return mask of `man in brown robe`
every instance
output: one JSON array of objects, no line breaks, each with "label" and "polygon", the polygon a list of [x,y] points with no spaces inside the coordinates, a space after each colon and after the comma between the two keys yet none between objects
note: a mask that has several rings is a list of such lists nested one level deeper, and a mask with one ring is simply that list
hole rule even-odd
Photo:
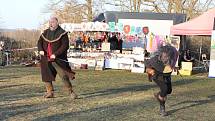
[{"label": "man in brown robe", "polygon": [[60,27],[58,23],[58,19],[56,17],[52,17],[49,21],[49,28],[44,31],[41,35],[38,41],[38,49],[39,53],[41,56],[41,69],[42,81],[45,82],[46,91],[47,91],[45,95],[43,96],[46,98],[53,98],[54,96],[54,90],[52,82],[55,81],[56,75],[58,73],[62,80],[66,88],[69,92],[70,93],[72,98],[74,99],[78,96],[74,93],[70,80],[74,79],[75,77],[75,72],[72,71],[69,65],[67,58],[67,51],[69,47],[69,41],[68,37],[67,32]]}]

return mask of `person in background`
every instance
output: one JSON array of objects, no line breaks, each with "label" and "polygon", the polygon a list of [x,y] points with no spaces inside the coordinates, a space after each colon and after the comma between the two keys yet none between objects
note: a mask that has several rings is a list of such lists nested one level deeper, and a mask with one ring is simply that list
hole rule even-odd
[{"label": "person in background", "polygon": [[183,61],[188,62],[193,62],[194,60],[194,56],[193,58],[189,49],[185,50],[185,51],[183,55]]},{"label": "person in background", "polygon": [[144,52],[144,56],[145,58],[149,58],[150,57],[150,53],[145,49]]},{"label": "person in background", "polygon": [[117,34],[118,44],[118,51],[119,49],[121,54],[122,52],[122,47],[123,41],[120,33]]},{"label": "person in background", "polygon": [[77,98],[77,96],[73,90],[70,80],[73,80],[75,77],[75,72],[72,71],[69,65],[67,58],[67,51],[69,48],[69,41],[68,37],[67,32],[60,27],[58,23],[58,19],[55,17],[51,17],[49,21],[49,28],[44,31],[41,35],[39,39],[37,44],[39,53],[41,57],[41,70],[42,80],[45,84],[46,90],[46,92],[44,96],[46,98],[53,98],[54,96],[54,90],[52,82],[55,81],[56,75],[58,73],[62,80],[65,86],[72,98],[73,99]]}]

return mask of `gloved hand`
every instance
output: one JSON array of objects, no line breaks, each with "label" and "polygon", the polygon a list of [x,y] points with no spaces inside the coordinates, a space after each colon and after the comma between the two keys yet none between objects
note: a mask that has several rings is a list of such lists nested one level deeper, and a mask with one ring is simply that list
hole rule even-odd
[{"label": "gloved hand", "polygon": [[50,61],[54,61],[56,57],[53,53],[50,57]]},{"label": "gloved hand", "polygon": [[50,57],[51,59],[55,59],[56,57],[53,53]]},{"label": "gloved hand", "polygon": [[39,51],[39,53],[40,55],[44,56],[44,51]]},{"label": "gloved hand", "polygon": [[151,68],[146,68],[146,72],[148,75],[148,79],[151,83],[152,81],[152,77],[155,73],[155,70]]}]

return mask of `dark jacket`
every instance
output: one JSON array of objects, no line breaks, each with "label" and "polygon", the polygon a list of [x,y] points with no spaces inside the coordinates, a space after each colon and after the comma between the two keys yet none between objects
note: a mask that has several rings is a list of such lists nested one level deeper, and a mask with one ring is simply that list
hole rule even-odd
[{"label": "dark jacket", "polygon": [[57,63],[64,71],[70,78],[70,79],[74,79],[74,76],[75,74],[71,69],[68,62],[65,61],[69,61],[67,59],[67,51],[69,47],[69,40],[66,32],[59,26],[58,27],[56,30],[52,31],[49,29],[45,30],[41,35],[38,41],[38,51],[44,51],[45,55],[43,56],[41,56],[41,67],[42,81],[48,82],[49,81],[55,81],[55,79],[57,72],[53,66],[52,67],[52,62],[48,60],[48,55],[47,57],[48,49],[48,43],[52,44],[51,45],[52,55],[53,53],[56,57],[55,61],[54,59],[53,61]]},{"label": "dark jacket", "polygon": [[145,64],[146,68],[151,68],[155,70],[155,71],[159,73],[163,73],[163,71],[165,66],[161,60],[159,60],[159,56],[155,56],[147,60],[145,60]]}]

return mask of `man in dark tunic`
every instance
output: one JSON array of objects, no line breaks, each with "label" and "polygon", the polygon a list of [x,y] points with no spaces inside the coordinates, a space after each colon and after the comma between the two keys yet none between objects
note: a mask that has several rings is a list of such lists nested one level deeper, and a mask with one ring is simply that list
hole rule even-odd
[{"label": "man in dark tunic", "polygon": [[68,37],[67,32],[60,27],[58,23],[58,19],[56,17],[52,17],[49,21],[49,28],[44,31],[41,35],[38,41],[38,49],[39,53],[41,56],[41,69],[42,81],[45,82],[46,91],[47,91],[45,95],[43,96],[46,98],[53,98],[54,96],[54,90],[52,82],[55,81],[56,75],[58,73],[62,80],[66,88],[69,92],[72,98],[74,99],[78,96],[74,93],[70,80],[73,80],[75,77],[75,72],[72,71],[69,65],[67,58],[67,51],[69,48],[69,41]]},{"label": "man in dark tunic", "polygon": [[160,105],[160,114],[163,116],[167,116],[167,114],[165,110],[165,103],[167,99],[167,95],[172,93],[171,75],[172,71],[175,67],[176,62],[178,57],[178,53],[176,49],[172,46],[168,45],[165,46],[161,47],[158,52],[158,54],[145,62],[146,67],[146,71],[148,74],[149,79],[150,81],[152,80],[159,86],[160,90],[159,92],[154,94],[155,98],[159,101]]}]

